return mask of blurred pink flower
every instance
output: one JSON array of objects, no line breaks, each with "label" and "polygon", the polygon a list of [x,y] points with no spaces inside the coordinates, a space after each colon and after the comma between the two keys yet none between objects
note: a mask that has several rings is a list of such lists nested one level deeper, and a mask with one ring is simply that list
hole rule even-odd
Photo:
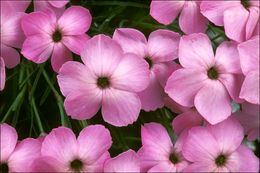
[{"label": "blurred pink flower", "polygon": [[174,146],[168,134],[166,129],[161,125],[157,123],[149,123],[142,126],[141,131],[142,146],[138,153],[140,159],[141,169],[142,172],[180,172],[189,164],[183,157],[181,151],[182,146],[184,138],[184,136],[179,137]]},{"label": "blurred pink flower", "polygon": [[100,125],[90,125],[82,130],[77,138],[71,129],[62,127],[57,128],[52,130],[44,139],[42,143],[41,153],[41,157],[37,158],[33,163],[33,171],[36,172],[82,172],[86,171],[91,172],[103,172],[103,165],[106,160],[110,158],[108,150],[112,144],[112,140],[109,132],[104,126]]},{"label": "blurred pink flower", "polygon": [[242,98],[253,104],[259,104],[259,84],[260,80],[259,69],[259,35],[257,36],[251,40],[249,40],[238,45],[238,49],[240,60],[241,67],[244,75],[246,76],[242,86],[240,94],[240,98]]},{"label": "blurred pink flower", "polygon": [[215,24],[219,26],[224,26],[225,33],[229,38],[238,42],[241,42],[249,39],[253,36],[259,34],[259,1],[251,0],[238,0],[234,1],[202,1],[200,6],[202,14]]},{"label": "blurred pink flower", "polygon": [[46,61],[51,55],[51,62],[53,69],[57,72],[64,62],[71,60],[72,56],[71,51],[76,54],[80,54],[81,50],[88,39],[88,36],[84,33],[89,29],[91,22],[92,18],[88,9],[78,6],[72,6],[65,11],[60,18],[57,19],[53,11],[49,9],[44,12],[33,12],[29,14],[22,19],[22,27],[24,32],[27,37],[23,44],[21,53],[28,59],[36,63],[42,63]]},{"label": "blurred pink flower", "polygon": [[5,85],[6,76],[5,69],[5,63],[3,58],[1,56],[0,58],[0,91],[2,91],[4,89]]},{"label": "blurred pink flower", "polygon": [[177,70],[169,77],[165,90],[172,99],[183,106],[187,107],[191,107],[195,106],[197,110],[209,123],[214,124],[221,122],[231,115],[231,100],[238,102],[243,101],[239,98],[239,94],[242,82],[242,78],[238,54],[237,45],[233,42],[224,42],[217,48],[215,57],[214,55],[210,40],[208,39],[207,35],[199,33],[201,34],[192,34],[187,36],[183,36],[180,41],[179,52],[179,58],[180,64],[185,68]]},{"label": "blurred pink flower", "polygon": [[104,167],[104,172],[122,173],[123,172],[133,172],[137,173],[140,172],[140,164],[138,156],[135,151],[134,151],[130,149],[130,150],[124,152],[115,157],[110,159],[105,162]]},{"label": "blurred pink flower", "polygon": [[159,29],[151,33],[147,41],[145,36],[139,31],[134,29],[128,28],[121,28],[114,31],[113,39],[117,41],[121,46],[125,53],[133,53],[139,56],[139,58],[145,59],[150,68],[150,76],[149,83],[148,87],[144,90],[138,93],[141,100],[143,110],[148,111],[155,110],[164,106],[164,100],[163,100],[166,95],[162,86],[165,84],[170,72],[172,72],[176,65],[172,60],[176,59],[178,55],[178,48],[180,36],[179,34],[172,31]]},{"label": "blurred pink flower", "polygon": [[183,1],[164,1],[152,0],[150,7],[150,15],[156,20],[160,23],[167,25],[173,22],[178,16],[180,13],[179,20],[179,25],[182,31],[187,34],[195,33],[204,32],[206,31],[208,22],[206,18],[200,13],[200,1],[193,1],[189,0]]},{"label": "blurred pink flower", "polygon": [[88,41],[81,54],[81,58],[84,64],[77,62],[68,62],[63,65],[59,72],[58,81],[61,91],[66,98],[64,103],[66,111],[72,118],[79,119],[88,119],[94,116],[102,105],[102,115],[105,121],[116,126],[126,126],[136,121],[139,115],[141,104],[140,100],[136,92],[139,92],[143,90],[147,87],[149,80],[149,75],[148,64],[142,59],[133,54],[124,54],[119,44],[108,36],[102,35],[97,35]]},{"label": "blurred pink flower", "polygon": [[65,6],[68,2],[69,4],[69,0],[34,0],[34,11],[43,11],[49,8],[50,9],[51,9],[55,12],[58,17],[60,17],[65,10]]},{"label": "blurred pink flower", "polygon": [[242,111],[239,111],[235,113],[235,116],[239,121],[243,127],[247,136],[248,140],[252,141],[258,138],[259,138],[260,133],[259,135],[260,118],[259,116],[260,110],[259,105],[251,104],[247,102],[243,102],[241,106],[242,106]]},{"label": "blurred pink flower", "polygon": [[41,144],[38,140],[30,138],[25,139],[19,142],[17,141],[18,137],[15,129],[7,124],[3,123],[5,124],[0,124],[0,134],[1,138],[0,143],[1,143],[0,148],[0,170],[4,172],[29,172],[33,169],[31,169],[32,163],[34,159],[40,156],[40,152]]},{"label": "blurred pink flower", "polygon": [[184,172],[258,172],[259,168],[259,161],[252,151],[243,145],[241,145],[244,136],[243,129],[239,123],[232,117],[224,121],[215,125],[211,125],[206,127],[194,127],[189,131],[185,141],[183,145],[182,150],[183,156],[189,161],[193,164],[188,165]]}]

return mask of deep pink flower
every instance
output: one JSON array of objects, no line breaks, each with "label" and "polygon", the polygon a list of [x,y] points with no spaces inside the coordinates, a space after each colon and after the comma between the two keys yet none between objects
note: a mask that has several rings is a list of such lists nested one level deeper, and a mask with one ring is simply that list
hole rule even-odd
[{"label": "deep pink flower", "polygon": [[242,103],[242,111],[239,111],[235,113],[235,116],[239,121],[243,127],[248,140],[252,141],[258,138],[259,138],[259,128],[260,124],[259,115],[260,111],[259,109],[259,105],[251,104],[247,102],[243,102],[245,103]]},{"label": "deep pink flower", "polygon": [[241,67],[244,75],[246,76],[242,86],[240,94],[240,98],[242,98],[253,104],[259,104],[259,84],[260,80],[259,69],[259,35],[254,38],[255,39],[249,40],[247,41],[238,45],[238,49],[240,60]]},{"label": "deep pink flower", "polygon": [[131,150],[129,150],[120,154],[114,158],[112,158],[106,161],[104,165],[104,172],[111,172],[116,173],[116,172],[120,173],[125,172],[133,172],[137,173],[140,172],[140,164],[138,156],[135,151]]},{"label": "deep pink flower", "polygon": [[249,39],[253,36],[259,34],[259,1],[251,0],[238,0],[234,1],[201,1],[201,13],[211,21],[215,24],[220,26],[224,26],[225,33],[229,38],[238,42],[241,42]]},{"label": "deep pink flower", "polygon": [[69,4],[69,0],[34,0],[34,11],[43,11],[49,8],[50,9],[51,9],[55,12],[57,16],[61,16],[62,14],[65,10],[65,6],[68,2]]},{"label": "deep pink flower", "polygon": [[38,140],[30,138],[25,139],[19,142],[17,141],[18,137],[15,129],[7,124],[3,123],[5,124],[0,124],[0,138],[1,136],[0,145],[0,157],[0,170],[4,172],[28,172],[32,171],[31,166],[34,159],[40,156],[40,152],[41,144]]},{"label": "deep pink flower", "polygon": [[151,33],[147,41],[145,36],[139,31],[134,29],[128,28],[121,28],[114,31],[113,39],[117,41],[121,46],[125,53],[133,53],[139,56],[139,58],[145,59],[149,65],[150,69],[150,75],[149,86],[144,90],[138,93],[141,100],[142,105],[142,109],[146,111],[150,111],[159,108],[163,107],[164,103],[164,98],[166,95],[162,86],[160,85],[165,85],[168,75],[169,71],[172,71],[175,65],[172,60],[177,58],[178,52],[178,47],[180,36],[179,34],[172,31],[166,30],[157,30]]},{"label": "deep pink flower", "polygon": [[184,1],[164,1],[152,0],[150,7],[150,15],[156,20],[160,23],[167,25],[173,22],[178,16],[180,13],[179,20],[179,24],[182,31],[187,34],[195,33],[204,32],[206,31],[208,22],[206,18],[200,13],[200,1],[192,1],[188,0]]},{"label": "deep pink flower", "polygon": [[22,19],[22,27],[24,32],[27,37],[23,45],[21,53],[28,59],[36,63],[44,63],[51,55],[51,62],[53,69],[57,72],[63,63],[72,59],[71,51],[76,54],[80,54],[81,50],[88,39],[88,36],[84,33],[89,29],[91,22],[91,16],[88,9],[82,7],[76,6],[72,6],[65,11],[62,16],[57,19],[55,14],[52,10],[48,9],[47,11],[43,12],[40,11],[31,13]]},{"label": "deep pink flower", "polygon": [[183,156],[189,161],[193,164],[188,165],[184,172],[258,172],[259,168],[259,161],[252,151],[241,144],[244,136],[243,129],[239,123],[232,117],[224,121],[215,125],[211,125],[206,127],[193,127],[189,132],[183,145],[182,150]]},{"label": "deep pink flower", "polygon": [[1,56],[0,58],[0,91],[2,91],[4,89],[5,85],[6,76],[5,69],[5,65],[4,60]]},{"label": "deep pink flower", "polygon": [[222,121],[231,115],[231,99],[237,102],[242,102],[239,98],[240,87],[242,82],[242,78],[238,54],[237,45],[233,42],[224,42],[217,48],[215,57],[214,55],[210,40],[208,38],[205,34],[192,34],[187,36],[183,36],[180,41],[179,52],[179,58],[180,64],[185,68],[174,71],[168,80],[165,90],[172,99],[183,106],[190,107],[195,106],[197,110],[209,123],[214,124]]},{"label": "deep pink flower", "polygon": [[58,81],[61,91],[66,98],[64,103],[66,111],[69,115],[76,119],[88,119],[94,116],[102,105],[102,115],[105,121],[116,126],[125,126],[132,123],[137,120],[141,107],[141,103],[136,92],[142,91],[147,87],[149,80],[149,75],[148,64],[142,59],[133,54],[124,54],[119,44],[108,36],[102,35],[97,35],[88,41],[84,49],[81,54],[81,57],[84,64],[77,62],[68,62],[63,65],[59,72]]},{"label": "deep pink flower", "polygon": [[139,158],[140,156],[141,170],[143,172],[179,172],[183,170],[188,164],[188,163],[182,156],[181,150],[183,141],[185,138],[181,136],[179,137],[174,146],[168,134],[166,129],[161,125],[157,123],[149,123],[142,126],[141,130],[142,148],[138,152]]},{"label": "deep pink flower", "polygon": [[108,150],[112,144],[112,140],[109,132],[104,126],[100,125],[90,125],[82,130],[77,138],[71,129],[62,127],[57,128],[52,130],[44,139],[42,143],[41,153],[41,157],[37,158],[33,163],[33,171],[38,172],[103,172],[103,165],[106,160],[110,158]]}]

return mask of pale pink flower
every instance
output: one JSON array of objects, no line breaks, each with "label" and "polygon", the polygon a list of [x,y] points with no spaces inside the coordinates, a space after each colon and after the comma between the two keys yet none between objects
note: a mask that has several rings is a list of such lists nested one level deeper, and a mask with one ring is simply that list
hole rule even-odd
[{"label": "pale pink flower", "polygon": [[105,162],[104,167],[104,172],[122,173],[123,172],[133,172],[137,173],[140,172],[140,164],[138,156],[135,151],[134,151],[130,149],[130,150],[124,152],[115,157],[110,159]]},{"label": "pale pink flower", "polygon": [[103,172],[103,165],[106,160],[110,158],[108,150],[112,144],[112,140],[109,132],[104,126],[100,125],[90,125],[82,130],[77,138],[70,128],[60,127],[52,130],[44,139],[42,143],[41,153],[41,157],[37,158],[33,163],[32,167],[34,172]]},{"label": "pale pink flower", "polygon": [[0,145],[1,143],[0,150],[0,170],[4,172],[29,172],[33,169],[31,169],[32,163],[34,159],[40,156],[41,143],[38,140],[30,138],[25,139],[19,142],[17,141],[18,137],[15,129],[7,124],[3,123],[5,124],[0,124],[0,138],[1,136]]},{"label": "pale pink flower", "polygon": [[149,83],[148,87],[144,90],[138,93],[141,100],[143,110],[148,111],[155,110],[164,106],[164,98],[166,95],[162,86],[165,85],[167,79],[170,71],[175,68],[176,64],[172,60],[176,59],[178,55],[178,47],[180,36],[179,34],[172,31],[159,29],[151,33],[147,41],[146,37],[139,31],[135,29],[127,28],[120,28],[115,31],[113,35],[113,39],[117,41],[121,46],[124,52],[129,53],[134,53],[142,59],[145,59],[150,68],[150,76]]},{"label": "pale pink flower", "polygon": [[235,113],[235,117],[239,120],[240,123],[243,127],[248,140],[252,141],[256,139],[259,139],[259,133],[260,119],[259,115],[260,111],[259,109],[259,105],[251,104],[247,102],[243,102],[245,103],[242,103],[241,108],[242,110]]},{"label": "pale pink flower", "polygon": [[210,40],[206,35],[201,33],[199,34],[192,34],[187,36],[183,36],[180,41],[179,52],[179,58],[180,64],[185,68],[174,71],[168,80],[165,90],[172,99],[183,106],[187,107],[191,107],[195,106],[197,110],[209,123],[214,124],[222,121],[231,115],[231,100],[238,102],[242,101],[239,97],[240,88],[243,77],[240,73],[242,73],[240,67],[237,45],[233,42],[224,42],[217,48],[215,56],[214,55]]},{"label": "pale pink flower", "polygon": [[2,91],[4,89],[5,85],[6,76],[5,69],[5,65],[4,60],[1,56],[0,58],[0,91]]},{"label": "pale pink flower", "polygon": [[167,25],[171,23],[179,16],[179,25],[182,31],[187,34],[195,33],[204,32],[206,31],[208,22],[206,18],[200,13],[200,1],[185,0],[179,1],[174,1],[168,0],[170,1],[164,1],[152,0],[150,7],[150,15],[156,20],[160,23]]},{"label": "pale pink flower", "polygon": [[202,1],[200,6],[202,14],[215,24],[219,26],[224,26],[225,33],[229,38],[238,42],[241,42],[249,39],[253,36],[259,34],[259,0],[244,0],[224,1],[218,0],[216,1]]},{"label": "pale pink flower", "polygon": [[161,125],[157,123],[149,123],[142,126],[141,131],[142,146],[138,153],[140,159],[141,169],[142,172],[180,172],[189,164],[183,157],[181,151],[182,145],[185,138],[184,136],[180,136],[177,140],[175,144],[173,144],[168,134],[166,129]]},{"label": "pale pink flower", "polygon": [[246,76],[242,86],[240,94],[240,98],[242,98],[251,103],[255,104],[259,104],[259,84],[260,80],[259,69],[259,41],[259,35],[254,38],[238,45],[238,49],[240,60],[241,67],[244,75]]},{"label": "pale pink flower", "polygon": [[63,63],[72,59],[71,51],[76,54],[80,54],[81,50],[88,39],[88,36],[84,33],[89,29],[92,19],[88,9],[78,6],[73,6],[65,10],[61,17],[57,18],[55,14],[52,10],[48,9],[47,11],[43,12],[40,11],[31,13],[22,19],[22,26],[24,33],[27,37],[23,44],[21,53],[28,59],[36,63],[42,63],[46,61],[51,56],[51,62],[53,69],[57,72]]},{"label": "pale pink flower", "polygon": [[232,117],[217,124],[204,127],[194,127],[189,131],[185,141],[183,145],[182,150],[183,155],[186,159],[192,163],[185,168],[184,172],[259,172],[259,160],[250,149],[241,144],[244,136],[243,129],[239,123]]},{"label": "pale pink flower", "polygon": [[149,80],[149,68],[147,63],[142,59],[133,54],[124,54],[119,44],[108,36],[102,35],[97,35],[88,41],[81,54],[81,58],[84,64],[77,62],[68,62],[63,65],[59,72],[58,81],[61,91],[66,98],[64,104],[67,114],[76,119],[89,119],[97,113],[102,105],[102,115],[105,121],[116,126],[124,126],[131,124],[137,120],[141,107],[141,102],[136,92],[139,92],[143,90],[147,87]]},{"label": "pale pink flower", "polygon": [[69,0],[34,0],[34,11],[43,11],[49,8],[50,9],[51,9],[55,12],[57,16],[61,16],[64,11],[65,11],[65,5],[69,3]]}]

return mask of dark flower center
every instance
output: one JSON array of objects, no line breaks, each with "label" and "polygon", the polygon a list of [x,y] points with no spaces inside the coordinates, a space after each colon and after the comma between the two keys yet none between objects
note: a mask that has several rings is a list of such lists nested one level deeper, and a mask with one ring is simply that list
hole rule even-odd
[{"label": "dark flower center", "polygon": [[151,69],[153,65],[153,63],[150,57],[146,57],[144,58],[145,60],[149,65],[149,69]]},{"label": "dark flower center", "polygon": [[171,153],[170,157],[169,158],[170,161],[174,164],[176,164],[180,162],[179,157],[176,153]]},{"label": "dark flower center", "polygon": [[74,171],[81,171],[83,167],[83,162],[81,160],[77,159],[73,160],[70,164],[70,168]]},{"label": "dark flower center", "polygon": [[226,157],[222,154],[221,154],[215,159],[215,163],[217,166],[221,166],[225,165],[226,161]]},{"label": "dark flower center", "polygon": [[250,7],[250,3],[249,0],[241,0],[241,4],[247,9]]},{"label": "dark flower center", "polygon": [[9,168],[7,163],[0,163],[0,172],[3,173],[9,173]]},{"label": "dark flower center", "polygon": [[213,67],[211,67],[207,72],[207,74],[209,78],[214,80],[218,79],[219,75],[218,71]]},{"label": "dark flower center", "polygon": [[58,30],[57,30],[53,33],[52,38],[54,42],[58,42],[61,41],[62,37],[62,35],[60,31]]},{"label": "dark flower center", "polygon": [[110,82],[108,78],[106,77],[99,77],[97,80],[97,84],[99,88],[104,89],[109,87],[110,86]]}]

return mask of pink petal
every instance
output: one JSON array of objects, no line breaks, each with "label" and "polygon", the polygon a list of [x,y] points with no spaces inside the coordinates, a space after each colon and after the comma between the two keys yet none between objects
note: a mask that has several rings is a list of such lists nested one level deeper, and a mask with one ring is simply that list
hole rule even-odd
[{"label": "pink petal", "polygon": [[67,36],[63,37],[62,39],[62,43],[64,43],[70,50],[76,54],[80,55],[80,54],[89,38],[90,37],[85,34],[81,34],[83,35]]},{"label": "pink petal", "polygon": [[139,115],[140,109],[141,109],[141,105],[140,101],[138,97],[135,93],[131,93],[126,91],[118,90],[111,88],[110,89],[104,90],[103,91],[102,111],[103,119],[110,124],[111,124],[115,126],[126,126],[136,121]]},{"label": "pink petal", "polygon": [[20,63],[20,54],[13,48],[7,46],[3,44],[1,44],[1,55],[0,55],[3,59],[5,63],[5,66],[8,68],[12,68],[16,66],[16,65]]},{"label": "pink petal", "polygon": [[200,13],[200,6],[199,2],[193,1],[186,1],[184,5],[181,13],[179,19],[179,24],[182,31],[187,34],[198,33],[202,32],[203,34],[206,31],[208,22],[206,18]]},{"label": "pink petal", "polygon": [[204,161],[202,162],[197,162],[196,164],[196,162],[189,165],[182,171],[185,172],[202,172],[200,173],[208,172],[212,172],[216,170],[217,168],[214,163],[213,161]]},{"label": "pink petal", "polygon": [[255,104],[259,104],[259,86],[260,78],[259,71],[256,71],[256,70],[247,74],[243,83],[242,86],[239,97],[246,100],[251,103]]},{"label": "pink petal", "polygon": [[54,172],[61,172],[65,170],[63,165],[53,157],[46,156],[42,156],[42,157],[37,158],[33,161],[32,166],[32,172],[47,172],[45,173]]},{"label": "pink petal", "polygon": [[3,0],[5,1],[1,1],[1,6],[7,7],[6,6],[6,5],[10,5],[12,7],[12,11],[15,12],[24,12],[27,8],[31,2],[31,0],[27,0],[25,1],[17,0],[7,1]]},{"label": "pink petal", "polygon": [[194,106],[194,99],[197,93],[203,86],[205,82],[208,78],[206,74],[205,75],[206,72],[196,70],[188,69],[180,69],[173,72],[173,73],[169,78],[166,85],[165,90],[166,93],[175,101],[183,106],[190,107]]},{"label": "pink petal", "polygon": [[16,147],[14,151],[8,160],[8,165],[10,169],[10,172],[30,172],[32,164],[33,161],[40,156],[41,143],[38,140],[30,138],[27,138],[20,142]]},{"label": "pink petal", "polygon": [[259,22],[259,7],[253,7],[249,8],[249,15],[246,25],[246,40],[250,39],[254,34],[254,30],[257,29],[257,26]]},{"label": "pink petal", "polygon": [[[170,162],[164,161],[161,162],[154,166],[150,169],[149,168],[148,173],[153,172],[157,173],[160,172],[165,172],[163,173],[170,172],[177,172],[176,167],[175,165]],[[178,171],[180,171],[179,169]]]},{"label": "pink petal", "polygon": [[160,1],[152,0],[150,7],[150,15],[156,20],[160,23],[167,25],[173,22],[178,15],[182,9],[185,2],[183,1]]},{"label": "pink petal", "polygon": [[70,128],[60,127],[52,130],[45,138],[42,144],[41,152],[42,156],[49,156],[54,158],[58,160],[57,161],[64,165],[68,163],[70,161],[74,159],[74,158],[77,154],[77,141],[75,135]]},{"label": "pink petal", "polygon": [[182,149],[182,153],[185,158],[189,161],[194,162],[199,162],[202,164],[206,162],[208,162],[206,163],[214,162],[214,158],[219,155],[220,150],[217,142],[210,132],[204,127],[193,127],[189,132]]},{"label": "pink petal", "polygon": [[5,123],[1,124],[0,125],[0,132],[1,138],[0,142],[1,150],[1,155],[0,162],[7,161],[11,154],[14,150],[17,142],[18,137],[15,129],[7,124]]},{"label": "pink petal", "polygon": [[108,151],[104,153],[96,162],[91,164],[92,165],[86,165],[83,169],[83,171],[88,172],[104,172],[104,163],[108,160],[110,159],[110,155]]},{"label": "pink petal", "polygon": [[179,50],[179,60],[182,66],[186,68],[192,68],[203,69],[211,67],[214,63],[214,56],[213,51],[210,40],[209,39],[207,35],[200,33],[198,34],[192,34],[187,36],[183,36],[180,41]]},{"label": "pink petal", "polygon": [[89,69],[97,75],[100,76],[108,76],[112,75],[114,71],[117,67],[123,56],[123,53],[121,48],[119,44],[118,44],[109,37],[102,34],[101,34],[91,38],[86,44],[85,47],[81,53],[81,57],[83,62],[87,65]]},{"label": "pink petal", "polygon": [[5,63],[2,57],[0,57],[0,91],[2,91],[4,89],[5,85],[6,78],[5,67]]},{"label": "pink petal", "polygon": [[137,93],[141,101],[142,107],[142,109],[148,112],[153,110],[153,111],[164,106],[164,98],[166,95],[164,92],[164,90],[157,79],[154,73],[151,73],[150,75],[150,79],[146,80],[149,81],[149,85],[142,91]]},{"label": "pink petal", "polygon": [[145,36],[139,31],[135,29],[129,28],[119,28],[121,29],[116,29],[113,35],[113,40],[117,41],[120,45],[125,53],[133,53],[141,57],[145,57],[147,53],[147,41]]},{"label": "pink petal", "polygon": [[104,126],[100,125],[90,125],[82,130],[79,135],[78,140],[79,147],[78,150],[78,156],[85,162],[90,165],[96,162],[102,155],[108,151],[112,144],[112,140],[110,134],[110,132]]},{"label": "pink petal", "polygon": [[240,124],[235,118],[231,117],[213,126],[209,126],[207,127],[216,140],[219,146],[220,150],[224,153],[231,153],[235,151],[240,145],[244,137],[244,134],[242,126]]},{"label": "pink petal", "polygon": [[149,55],[151,58],[153,62],[153,63],[164,62],[176,59],[178,56],[178,48],[179,44],[180,36],[178,33],[168,30],[162,29],[158,29],[160,30],[153,31],[150,35],[148,39],[148,49]]},{"label": "pink petal", "polygon": [[200,7],[201,13],[206,17],[212,22],[216,25],[221,26],[225,25],[224,24],[223,17],[224,19],[224,12],[228,9],[234,7],[241,6],[240,2],[238,1],[202,1]]},{"label": "pink petal", "polygon": [[259,38],[257,37],[255,38],[247,41],[238,45],[238,48],[240,60],[242,70],[245,75],[246,75],[251,71],[255,70],[259,71]]},{"label": "pink petal", "polygon": [[220,122],[224,120],[231,115],[231,105],[230,96],[221,82],[211,80],[207,82],[207,83],[197,94],[194,101],[195,106],[199,113],[211,124],[215,124]]},{"label": "pink petal", "polygon": [[80,35],[85,33],[89,28],[91,24],[92,18],[92,17],[88,9],[84,8],[80,6],[71,6],[65,11],[58,21],[58,25],[62,31],[65,35]]},{"label": "pink petal", "polygon": [[52,10],[55,15],[58,18],[64,13],[65,9],[65,7],[59,8],[57,8],[53,6],[46,0],[42,1],[43,0],[34,0],[34,11],[46,11],[47,9]]},{"label": "pink petal", "polygon": [[55,45],[54,43],[53,51],[51,59],[52,68],[53,68],[55,72],[58,72],[62,65],[66,62],[72,60],[72,55],[70,51],[61,43],[56,43]]},{"label": "pink petal", "polygon": [[49,0],[48,2],[53,6],[57,8],[61,8],[64,7],[68,2],[69,4],[69,0]]},{"label": "pink petal", "polygon": [[149,75],[150,73],[148,64],[142,58],[138,57],[134,54],[123,54],[122,59],[113,73],[111,77],[111,82],[113,87],[117,89],[120,89],[128,91],[138,92],[143,90],[148,86],[149,82]]},{"label": "pink petal", "polygon": [[140,166],[139,159],[137,155],[134,151],[130,149],[109,160],[105,162],[104,168],[104,172],[140,172]]},{"label": "pink petal", "polygon": [[237,42],[241,42],[245,40],[246,38],[245,30],[246,28],[246,24],[249,14],[249,12],[242,6],[238,6],[229,9],[224,12],[224,26],[226,35],[231,39],[237,41]]},{"label": "pink petal", "polygon": [[170,109],[172,112],[180,114],[181,113],[182,113],[187,111],[191,108],[185,107],[179,104],[173,100],[168,96],[167,95],[164,99],[164,103],[166,107]]},{"label": "pink petal", "polygon": [[230,42],[224,41],[226,42],[222,42],[218,47],[216,51],[216,56],[215,54],[216,60],[216,64],[217,68],[222,72],[220,73],[242,73],[240,66],[239,53],[238,55],[237,44],[234,42]]},{"label": "pink petal", "polygon": [[51,56],[54,46],[54,42],[53,44],[52,40],[45,36],[41,35],[37,34],[39,35],[36,35],[28,37],[27,38],[24,43],[21,52],[25,58],[32,61],[36,63],[42,63],[46,61]]}]

